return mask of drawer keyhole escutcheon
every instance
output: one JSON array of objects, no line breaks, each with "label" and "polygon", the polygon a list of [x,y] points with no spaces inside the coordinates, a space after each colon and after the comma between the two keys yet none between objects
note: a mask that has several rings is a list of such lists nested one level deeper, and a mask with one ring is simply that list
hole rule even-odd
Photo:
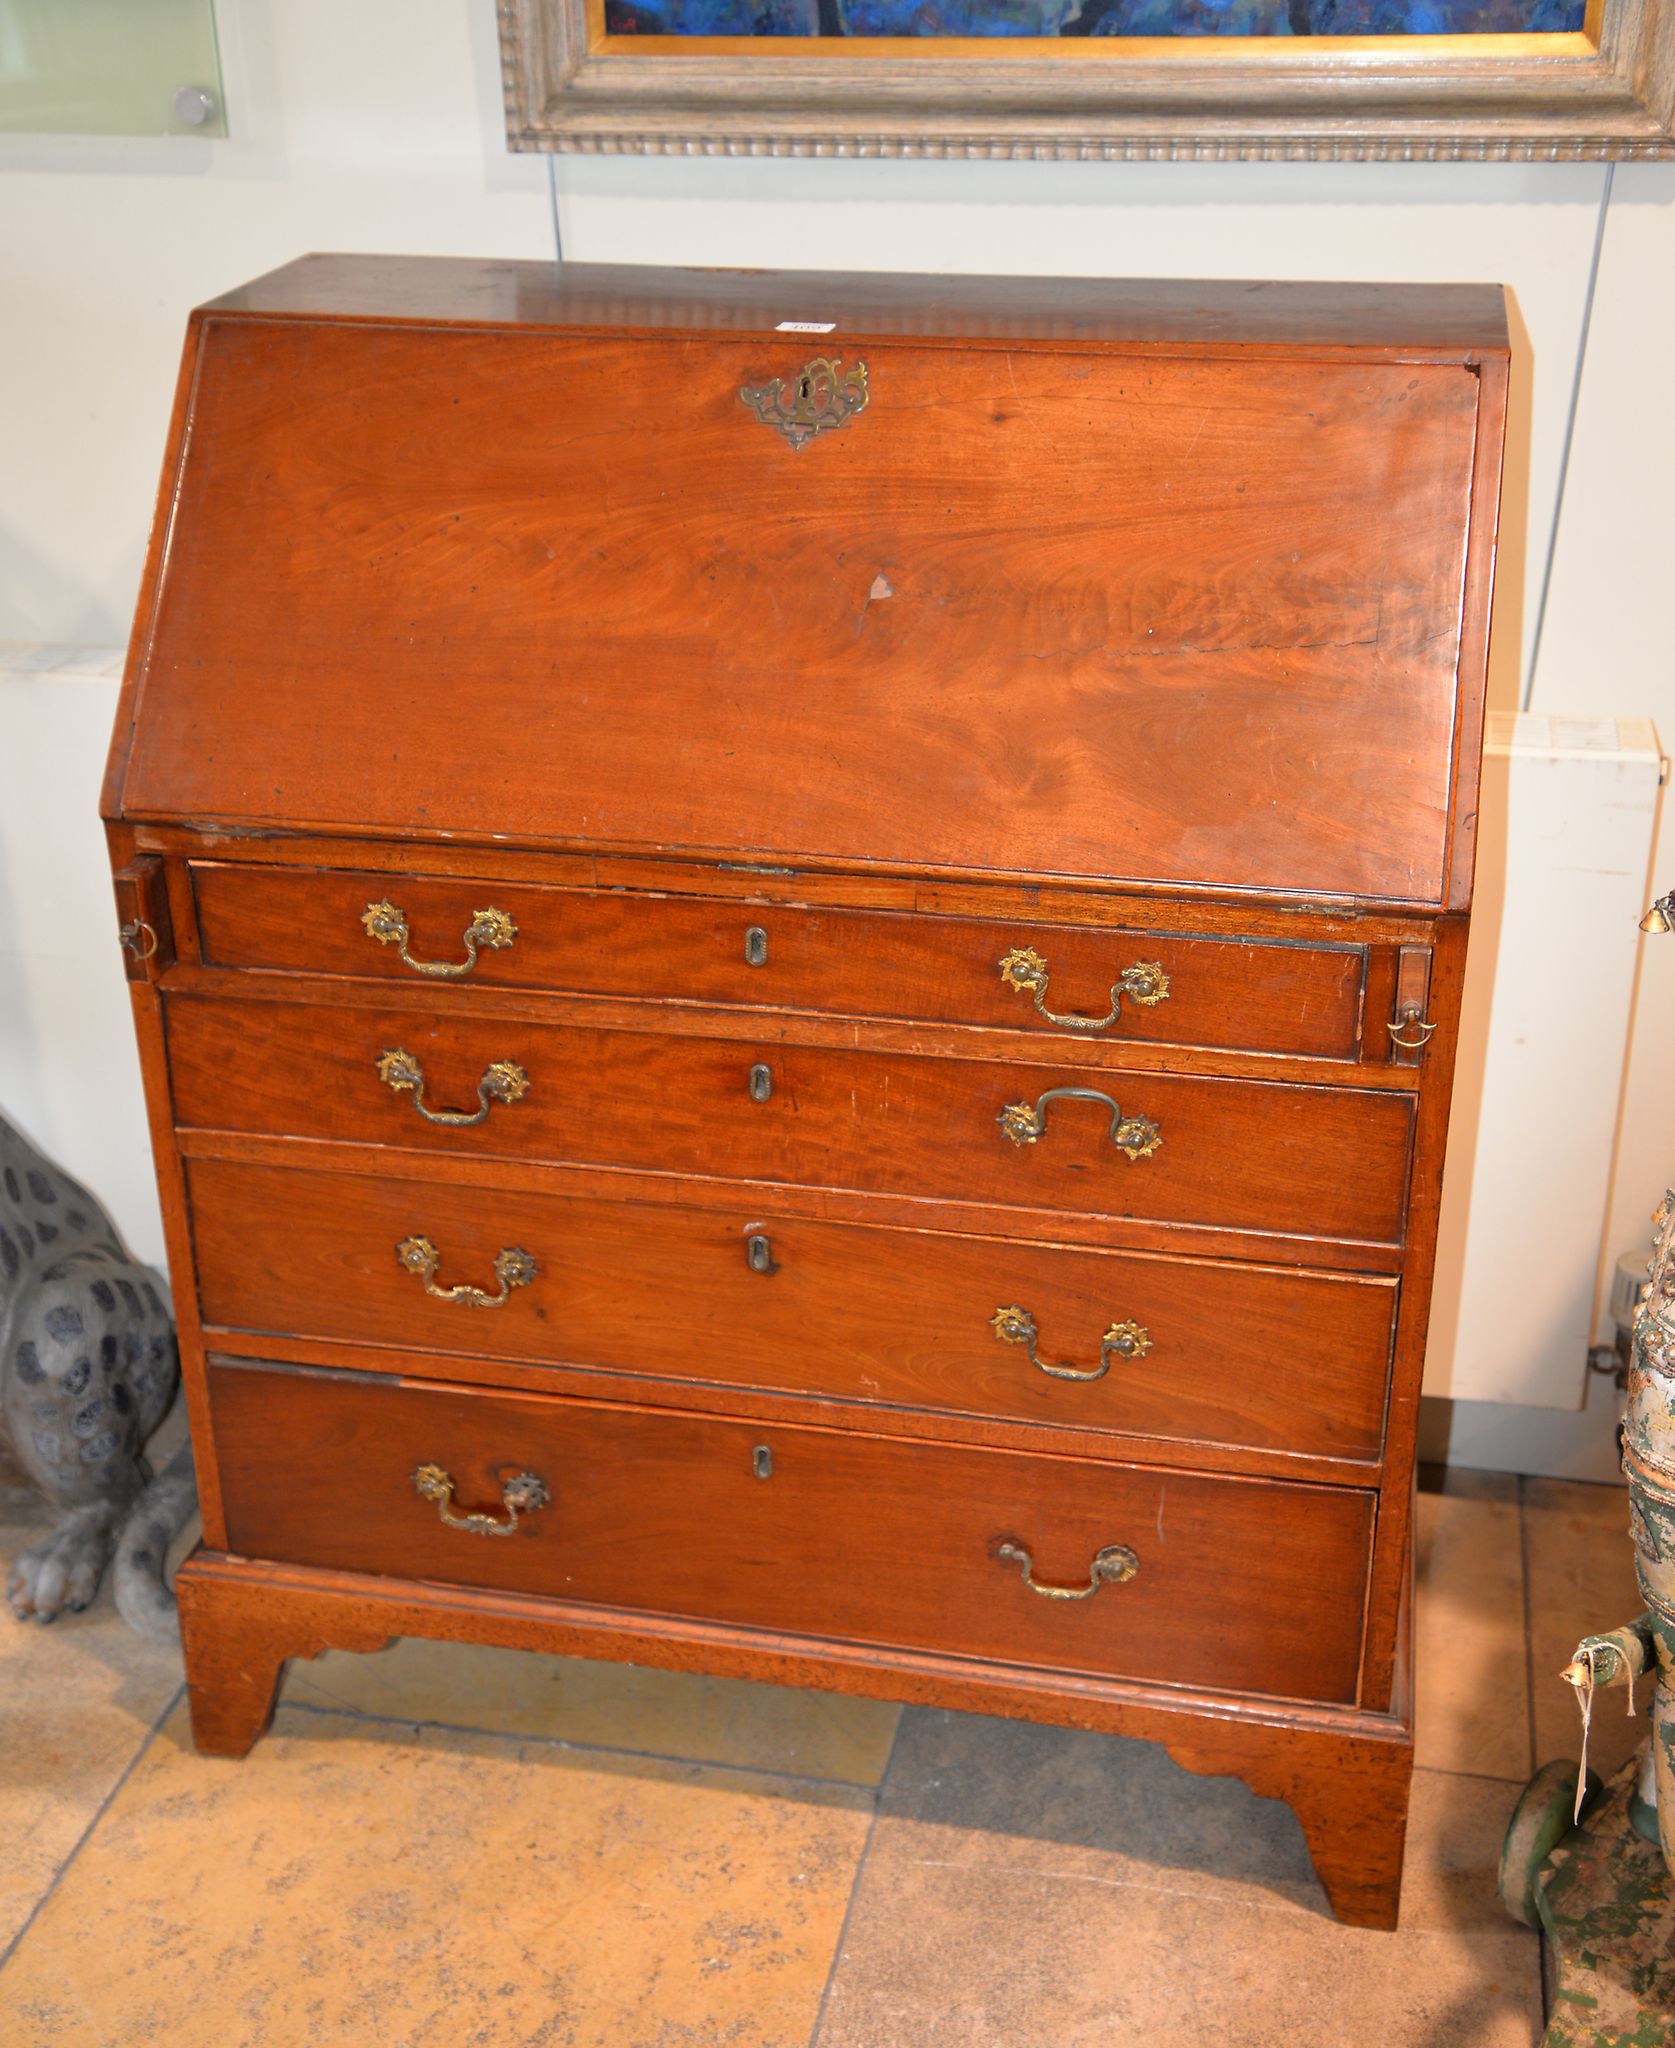
[{"label": "drawer keyhole escutcheon", "polygon": [[440,1465],[423,1464],[412,1473],[413,1488],[424,1498],[436,1503],[439,1518],[446,1526],[474,1534],[503,1537],[512,1535],[518,1527],[520,1515],[531,1513],[550,1504],[550,1491],[538,1477],[525,1471],[509,1476],[502,1488],[502,1502],[507,1515],[505,1521],[477,1511],[459,1515],[451,1506],[456,1484],[450,1474]]},{"label": "drawer keyhole escutcheon", "polygon": [[846,371],[840,361],[816,356],[790,381],[780,378],[740,387],[739,399],[763,423],[779,431],[794,449],[800,449],[821,433],[842,427],[866,408],[869,396],[869,371],[863,359]]},{"label": "drawer keyhole escutcheon", "polygon": [[395,945],[404,964],[420,975],[444,978],[461,978],[477,964],[479,949],[500,950],[512,946],[518,930],[511,916],[490,906],[475,912],[462,937],[467,957],[460,963],[424,961],[414,958],[409,949],[410,929],[405,913],[386,899],[368,905],[360,920],[369,935],[382,945]]},{"label": "drawer keyhole escutcheon", "polygon": [[767,931],[761,926],[753,925],[747,929],[744,942],[744,956],[747,964],[753,967],[759,967],[767,964],[769,943]]},{"label": "drawer keyhole escutcheon", "polygon": [[1121,1544],[1106,1546],[1097,1552],[1090,1567],[1089,1582],[1086,1586],[1060,1586],[1040,1582],[1033,1576],[1033,1558],[1028,1549],[1014,1540],[1008,1539],[999,1545],[996,1555],[1002,1562],[1017,1562],[1023,1581],[1031,1591],[1045,1598],[1060,1600],[1080,1600],[1090,1598],[1105,1584],[1117,1585],[1132,1579],[1139,1571],[1139,1558],[1133,1550]]},{"label": "drawer keyhole escutcheon", "polygon": [[401,1048],[383,1051],[375,1065],[380,1079],[396,1093],[411,1092],[416,1110],[425,1120],[444,1127],[470,1127],[483,1123],[495,1102],[516,1103],[531,1086],[526,1071],[514,1061],[495,1061],[485,1070],[477,1086],[478,1108],[475,1112],[432,1110],[424,1101],[425,1078],[419,1060]]},{"label": "drawer keyhole escutcheon", "polygon": [[1117,1102],[1101,1091],[1077,1087],[1059,1087],[1044,1092],[1032,1107],[1028,1102],[1006,1105],[996,1119],[1006,1137],[1016,1146],[1033,1145],[1046,1133],[1048,1105],[1057,1100],[1079,1100],[1097,1102],[1110,1112],[1110,1141],[1133,1162],[1150,1156],[1158,1150],[1164,1140],[1159,1126],[1148,1118],[1136,1116],[1125,1117]]},{"label": "drawer keyhole escutcheon", "polygon": [[753,1232],[746,1237],[747,1262],[751,1270],[759,1274],[770,1275],[778,1271],[778,1264],[773,1255],[771,1241],[768,1235],[762,1232]]},{"label": "drawer keyhole escutcheon", "polygon": [[1030,1362],[1043,1373],[1056,1379],[1084,1383],[1100,1380],[1107,1374],[1113,1357],[1132,1359],[1142,1357],[1153,1347],[1148,1330],[1131,1320],[1113,1323],[1102,1338],[1098,1366],[1084,1369],[1043,1361],[1036,1352],[1038,1328],[1033,1316],[1022,1306],[1015,1304],[999,1308],[990,1321],[998,1341],[1024,1346]]},{"label": "drawer keyhole escutcheon", "polygon": [[493,1294],[465,1282],[444,1288],[435,1282],[441,1256],[436,1246],[425,1236],[410,1236],[396,1245],[396,1255],[403,1268],[422,1279],[426,1293],[440,1300],[470,1307],[503,1308],[514,1289],[530,1285],[540,1271],[531,1254],[516,1247],[504,1247],[494,1257],[493,1270],[500,1288]]},{"label": "drawer keyhole escutcheon", "polygon": [[1055,1027],[1089,1034],[1106,1031],[1118,1022],[1121,999],[1125,994],[1136,1006],[1152,1007],[1168,999],[1170,988],[1169,978],[1159,962],[1138,962],[1124,968],[1110,988],[1110,1008],[1106,1017],[1096,1018],[1052,1011],[1044,1004],[1050,975],[1047,961],[1031,948],[1014,948],[998,964],[1001,979],[1010,989],[1032,994],[1036,1011]]},{"label": "drawer keyhole escutcheon", "polygon": [[773,1079],[770,1066],[764,1062],[751,1065],[748,1077],[748,1090],[751,1100],[758,1103],[768,1102],[773,1092]]},{"label": "drawer keyhole escutcheon", "polygon": [[773,1473],[773,1458],[771,1448],[765,1445],[756,1445],[752,1452],[752,1469],[757,1480],[770,1480]]}]

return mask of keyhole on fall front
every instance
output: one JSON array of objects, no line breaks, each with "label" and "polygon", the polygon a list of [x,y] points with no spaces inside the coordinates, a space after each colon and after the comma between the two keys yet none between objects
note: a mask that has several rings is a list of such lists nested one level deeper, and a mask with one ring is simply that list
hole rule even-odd
[{"label": "keyhole on fall front", "polygon": [[799,395],[805,401],[809,398],[811,391],[811,380],[806,375],[799,380]]}]

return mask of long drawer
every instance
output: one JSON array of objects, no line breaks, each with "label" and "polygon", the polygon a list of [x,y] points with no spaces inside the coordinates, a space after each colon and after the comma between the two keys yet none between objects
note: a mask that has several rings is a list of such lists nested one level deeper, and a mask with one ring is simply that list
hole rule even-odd
[{"label": "long drawer", "polygon": [[1401,1242],[1413,1112],[1405,1093],[1066,1068],[1045,1063],[973,1061],[558,1026],[406,1008],[296,1005],[175,994],[168,1003],[169,1054],[177,1120],[184,1126],[440,1149],[452,1153],[840,1188],[1391,1245]]},{"label": "long drawer", "polygon": [[469,980],[472,985],[698,1001],[1035,1030],[1060,1037],[1099,1037],[1352,1060],[1360,1040],[1365,951],[1360,946],[1276,940],[1212,939],[1111,928],[1028,924],[854,909],[750,904],[735,899],[543,887],[342,870],[300,870],[209,862],[191,866],[203,956],[212,965],[405,981]]},{"label": "long drawer", "polygon": [[[231,1549],[251,1557],[560,1597],[566,1600],[1075,1671],[1341,1703],[1355,1698],[1373,1503],[1362,1491],[1240,1480],[640,1409],[219,1362],[211,1367],[211,1404]],[[512,1532],[496,1536],[448,1525],[447,1516],[508,1519],[524,1503]]]},{"label": "long drawer", "polygon": [[[1106,1432],[1363,1460],[1380,1450],[1397,1286],[1389,1280],[819,1222],[749,1209],[642,1204],[198,1159],[188,1164],[201,1303],[210,1325],[633,1373]],[[502,1279],[509,1252],[528,1258],[528,1274]]]}]

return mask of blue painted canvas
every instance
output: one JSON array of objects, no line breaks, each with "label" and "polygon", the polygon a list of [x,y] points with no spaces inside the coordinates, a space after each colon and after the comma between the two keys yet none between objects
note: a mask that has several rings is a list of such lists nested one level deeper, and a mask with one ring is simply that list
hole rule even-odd
[{"label": "blue painted canvas", "polygon": [[606,27],[610,33],[776,38],[863,37],[1132,37],[1506,34],[1577,31],[1583,26],[1585,0],[605,0]]}]

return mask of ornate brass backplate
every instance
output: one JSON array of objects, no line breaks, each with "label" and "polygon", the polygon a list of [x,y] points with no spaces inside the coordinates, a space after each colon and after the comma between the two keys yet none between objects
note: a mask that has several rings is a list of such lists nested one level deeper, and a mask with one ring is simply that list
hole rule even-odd
[{"label": "ornate brass backplate", "polygon": [[739,398],[764,423],[779,431],[794,449],[799,449],[823,432],[841,427],[866,408],[869,397],[869,372],[863,360],[846,372],[837,360],[814,357],[791,382],[779,378],[740,388]]}]

